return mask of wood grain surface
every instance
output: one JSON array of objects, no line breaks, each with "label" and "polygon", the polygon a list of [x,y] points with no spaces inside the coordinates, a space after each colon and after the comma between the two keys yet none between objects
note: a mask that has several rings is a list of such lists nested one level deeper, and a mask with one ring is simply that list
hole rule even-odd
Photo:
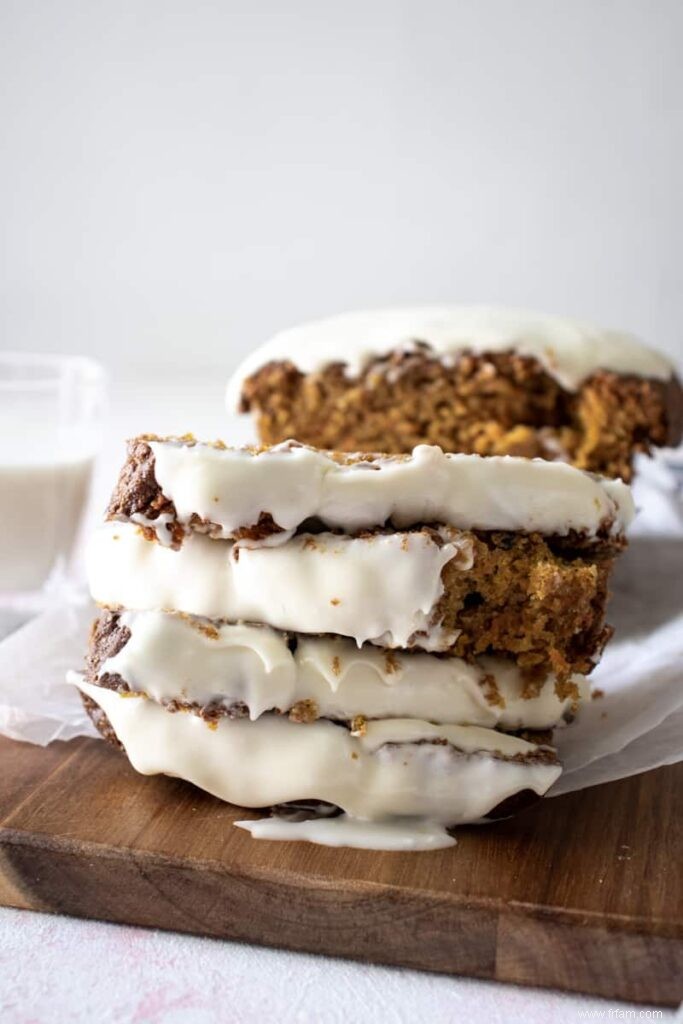
[{"label": "wood grain surface", "polygon": [[683,915],[681,881],[683,858],[683,764],[541,803],[516,818],[492,826],[461,828],[455,848],[416,854],[329,849],[302,843],[257,842],[231,824],[251,813],[226,805],[178,780],[137,775],[120,754],[98,741],[80,740],[43,749],[0,739],[0,904],[168,929],[286,948],[672,1006],[683,998]]}]

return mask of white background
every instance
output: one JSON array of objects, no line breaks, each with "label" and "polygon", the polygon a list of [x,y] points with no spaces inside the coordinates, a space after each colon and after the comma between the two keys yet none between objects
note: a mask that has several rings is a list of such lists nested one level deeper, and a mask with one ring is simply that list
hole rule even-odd
[{"label": "white background", "polygon": [[354,307],[410,301],[493,301],[567,313],[634,330],[651,343],[681,357],[683,98],[683,5],[677,0],[298,0],[1,0],[0,15],[0,344],[9,348],[90,352],[110,363],[117,376],[137,367],[229,370],[240,355],[276,329],[306,318]]}]

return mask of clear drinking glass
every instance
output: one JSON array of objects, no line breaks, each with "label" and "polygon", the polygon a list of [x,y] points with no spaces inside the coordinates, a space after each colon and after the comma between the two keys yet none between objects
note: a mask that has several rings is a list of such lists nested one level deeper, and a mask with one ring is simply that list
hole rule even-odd
[{"label": "clear drinking glass", "polygon": [[88,358],[0,352],[0,609],[19,612],[39,610],[56,597],[69,580],[69,564],[88,495],[95,455],[100,443],[106,378],[100,365]]}]

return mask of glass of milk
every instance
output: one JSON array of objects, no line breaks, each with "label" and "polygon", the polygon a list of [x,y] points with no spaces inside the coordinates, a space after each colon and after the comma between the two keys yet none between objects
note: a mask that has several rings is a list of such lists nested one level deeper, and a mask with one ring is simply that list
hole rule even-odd
[{"label": "glass of milk", "polygon": [[69,580],[69,565],[88,494],[95,453],[99,445],[105,385],[103,368],[89,358],[0,352],[0,608],[19,611],[37,610],[58,599]]}]

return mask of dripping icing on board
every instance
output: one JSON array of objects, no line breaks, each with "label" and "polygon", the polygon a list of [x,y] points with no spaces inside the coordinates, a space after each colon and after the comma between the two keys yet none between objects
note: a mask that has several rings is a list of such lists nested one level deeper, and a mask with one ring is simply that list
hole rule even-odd
[{"label": "dripping icing on board", "polygon": [[318,845],[389,851],[408,851],[412,852],[442,849],[454,846],[457,841],[446,830],[443,825],[422,818],[406,818],[390,821],[376,821],[362,820],[343,814],[336,817],[322,817],[293,821],[275,815],[269,818],[233,822],[236,826],[249,832],[252,838],[274,841],[304,841]]}]

